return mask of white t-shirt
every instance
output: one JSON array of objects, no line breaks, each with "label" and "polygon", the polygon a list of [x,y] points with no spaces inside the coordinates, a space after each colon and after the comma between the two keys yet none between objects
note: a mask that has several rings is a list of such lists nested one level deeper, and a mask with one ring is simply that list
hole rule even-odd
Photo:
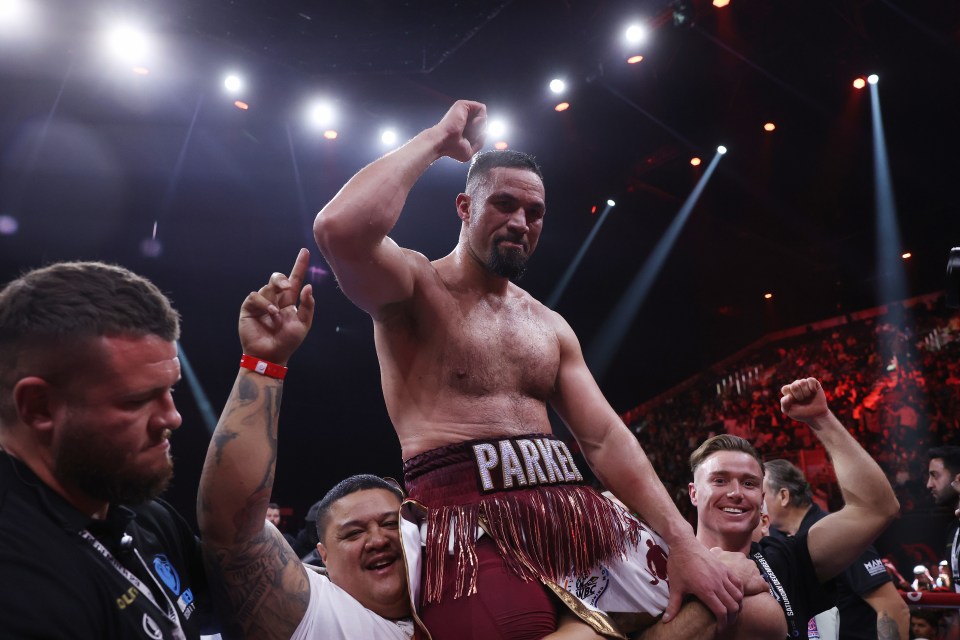
[{"label": "white t-shirt", "polygon": [[301,622],[291,637],[291,640],[410,640],[414,633],[414,626],[411,619],[389,620],[366,608],[350,595],[330,581],[327,577],[307,568],[307,573],[310,584],[310,595],[308,607]]}]

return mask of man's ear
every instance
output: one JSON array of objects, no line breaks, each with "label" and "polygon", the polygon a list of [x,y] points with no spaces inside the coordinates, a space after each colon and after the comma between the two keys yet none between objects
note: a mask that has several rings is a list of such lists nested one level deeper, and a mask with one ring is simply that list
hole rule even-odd
[{"label": "man's ear", "polygon": [[56,402],[52,385],[44,379],[34,376],[29,376],[18,381],[12,390],[13,401],[18,420],[34,430],[49,432],[53,427]]},{"label": "man's ear", "polygon": [[789,491],[785,488],[781,488],[777,493],[777,500],[781,507],[787,507],[790,502],[790,495]]},{"label": "man's ear", "polygon": [[465,223],[469,223],[470,219],[470,211],[471,197],[465,193],[460,193],[456,199],[456,205],[458,213],[458,217]]},{"label": "man's ear", "polygon": [[322,542],[317,542],[317,549],[321,559],[325,566],[327,563],[327,556],[328,554],[327,549]]},{"label": "man's ear", "polygon": [[692,505],[697,506],[696,487],[694,482],[690,482],[688,485],[688,494]]}]

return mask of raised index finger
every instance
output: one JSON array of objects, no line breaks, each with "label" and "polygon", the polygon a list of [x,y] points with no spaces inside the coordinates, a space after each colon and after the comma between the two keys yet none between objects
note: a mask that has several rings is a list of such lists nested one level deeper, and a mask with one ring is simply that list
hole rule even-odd
[{"label": "raised index finger", "polygon": [[305,248],[301,248],[291,271],[287,279],[290,283],[290,287],[282,292],[277,306],[281,308],[296,304],[300,294],[300,290],[306,277],[309,266],[309,262],[310,252]]},{"label": "raised index finger", "polygon": [[293,288],[299,295],[299,290],[306,277],[307,271],[309,267],[309,262],[310,252],[305,248],[301,248],[289,276]]}]

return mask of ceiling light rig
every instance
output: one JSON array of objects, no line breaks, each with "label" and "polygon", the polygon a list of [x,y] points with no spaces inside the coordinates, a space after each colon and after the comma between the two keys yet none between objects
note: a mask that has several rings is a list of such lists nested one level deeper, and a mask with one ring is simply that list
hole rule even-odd
[{"label": "ceiling light rig", "polygon": [[493,147],[501,151],[509,147],[506,137],[509,128],[505,120],[499,118],[495,118],[488,121],[486,129],[486,135],[488,139],[494,141]]},{"label": "ceiling light rig", "polygon": [[243,87],[243,81],[236,73],[231,73],[226,75],[223,82],[224,89],[231,94],[238,94]]},{"label": "ceiling light rig", "polygon": [[24,0],[0,0],[0,31],[12,34],[21,29],[27,24],[30,18],[30,8]]},{"label": "ceiling light rig", "polygon": [[337,138],[337,131],[332,127],[335,123],[337,114],[335,109],[332,103],[326,100],[316,100],[307,108],[307,117],[310,124],[317,129],[323,131],[323,136],[327,139],[331,140]]},{"label": "ceiling light rig", "polygon": [[634,45],[641,44],[647,41],[649,33],[646,27],[638,23],[633,23],[627,27],[624,33],[624,38],[629,45]]},{"label": "ceiling light rig", "polygon": [[[124,64],[128,64],[134,69],[148,69],[146,65],[153,52],[153,43],[144,30],[129,24],[119,24],[111,29],[105,34],[104,43],[107,52],[115,59]],[[138,72],[141,76],[147,73]]]},{"label": "ceiling light rig", "polygon": [[392,147],[396,145],[398,138],[397,132],[391,128],[386,128],[381,133],[380,140],[383,145],[387,147]]}]

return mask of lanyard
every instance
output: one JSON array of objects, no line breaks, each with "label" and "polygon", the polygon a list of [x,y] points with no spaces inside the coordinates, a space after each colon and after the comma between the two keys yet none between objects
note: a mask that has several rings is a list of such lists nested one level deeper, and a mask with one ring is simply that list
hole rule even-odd
[{"label": "lanyard", "polygon": [[778,579],[764,556],[758,551],[753,554],[753,558],[765,575],[763,576],[769,586],[771,593],[781,606],[785,614],[788,625],[789,638],[799,638],[800,634],[798,629],[796,617],[787,595],[785,589]]},{"label": "lanyard", "polygon": [[151,572],[142,558],[138,550],[134,547],[134,553],[146,572],[151,578],[158,590],[164,597],[166,604],[166,612],[161,608],[152,592],[139,578],[118,562],[106,547],[86,530],[80,530],[79,535],[91,545],[113,568],[142,594],[146,597],[153,606],[162,613],[173,626],[172,637],[176,640],[187,640],[181,627],[180,620],[172,602]]},{"label": "lanyard", "polygon": [[958,548],[958,538],[960,538],[960,522],[958,522],[955,531],[951,548],[951,565],[953,580],[954,591],[960,593],[960,584],[957,583],[960,581],[960,572],[958,572],[958,560],[960,560],[960,548]]}]

